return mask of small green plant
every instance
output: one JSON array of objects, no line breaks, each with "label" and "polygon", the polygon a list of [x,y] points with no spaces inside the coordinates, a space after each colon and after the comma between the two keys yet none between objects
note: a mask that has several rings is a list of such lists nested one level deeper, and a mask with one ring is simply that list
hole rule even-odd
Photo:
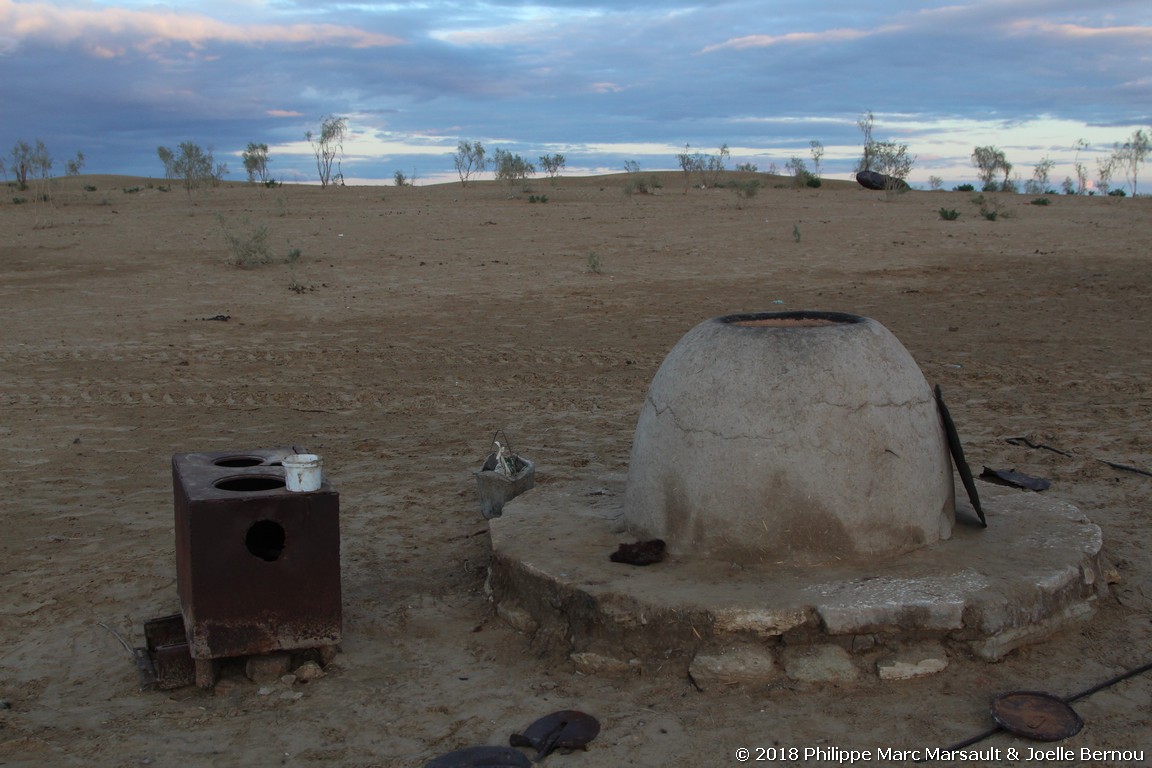
[{"label": "small green plant", "polygon": [[954,209],[946,209],[942,207],[939,210],[939,215],[941,219],[949,221],[955,220],[959,218],[959,213]]},{"label": "small green plant", "polygon": [[84,185],[83,189],[88,192],[93,192],[97,191],[97,187],[93,185],[89,184],[85,185]]},{"label": "small green plant", "polygon": [[587,257],[587,271],[594,274],[601,274],[603,269],[601,256],[596,251],[590,251]]},{"label": "small green plant", "polygon": [[994,197],[985,195],[981,193],[974,196],[970,201],[979,207],[980,215],[987,220],[992,221],[1002,218],[1008,218],[1009,214],[1002,207],[998,199]]},{"label": "small green plant", "polygon": [[1126,197],[1126,192],[1123,188],[1118,188],[1112,190],[1107,193],[1108,196],[1117,197]]},{"label": "small green plant", "polygon": [[15,195],[12,199],[13,204],[18,205],[24,204],[28,202],[26,198],[20,197]]},{"label": "small green plant", "polygon": [[128,194],[135,194],[141,191],[142,187],[137,186],[133,187],[128,187],[122,188],[123,193]]},{"label": "small green plant", "polygon": [[753,179],[735,180],[728,182],[728,187],[732,189],[740,200],[748,200],[755,197],[762,185],[761,181],[754,177]]},{"label": "small green plant", "polygon": [[652,176],[647,179],[637,177],[629,179],[624,188],[624,193],[629,196],[641,194],[646,195],[656,194],[656,190],[661,188],[662,184],[657,177]]},{"label": "small green plant", "polygon": [[170,192],[171,190],[171,185],[158,185],[157,190],[163,193]]},{"label": "small green plant", "polygon": [[301,256],[301,252],[299,248],[292,248],[288,253],[285,259],[285,263],[291,264],[297,261]]},{"label": "small green plant", "polygon": [[530,195],[529,200],[528,198],[529,203],[547,203],[548,199],[547,195]]},{"label": "small green plant", "polygon": [[299,282],[294,276],[290,281],[288,286],[289,290],[297,294],[301,294],[309,292],[314,292],[317,286],[309,285]]},{"label": "small green plant", "polygon": [[252,224],[246,218],[240,231],[236,232],[230,229],[222,216],[217,217],[227,244],[232,256],[229,262],[232,266],[249,267],[268,264],[273,261],[269,248],[268,241],[269,232],[266,224]]},{"label": "small green plant", "polygon": [[794,241],[798,243],[801,241],[801,232],[799,228],[798,224],[794,224],[793,233]]},{"label": "small green plant", "polygon": [[1051,200],[1046,197],[1039,197],[1030,201],[1030,205],[1046,206],[1051,204]]},{"label": "small green plant", "polygon": [[822,186],[822,181],[820,177],[809,174],[805,182],[806,186],[812,188],[818,188]]},{"label": "small green plant", "polygon": [[955,186],[952,191],[967,192],[974,192],[975,188],[973,184],[967,183]]}]

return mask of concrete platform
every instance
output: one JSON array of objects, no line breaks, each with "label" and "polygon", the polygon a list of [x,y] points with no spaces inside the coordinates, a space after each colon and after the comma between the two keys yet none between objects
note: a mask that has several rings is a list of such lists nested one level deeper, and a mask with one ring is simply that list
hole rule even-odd
[{"label": "concrete platform", "polygon": [[588,485],[542,486],[511,501],[490,524],[493,553],[488,585],[499,617],[530,636],[539,652],[566,652],[583,672],[617,674],[690,673],[699,685],[732,681],[770,681],[775,678],[846,681],[862,676],[901,679],[940,671],[947,666],[949,653],[970,653],[993,662],[1018,647],[1040,641],[1070,623],[1089,618],[1108,587],[1100,572],[1101,532],[1073,505],[1031,492],[978,483],[989,528],[980,529],[966,500],[957,499],[957,524],[952,539],[880,563],[856,564],[831,561],[817,566],[737,565],[677,555],[645,568],[610,562],[609,555],[630,538],[623,528],[624,476],[592,480]]}]

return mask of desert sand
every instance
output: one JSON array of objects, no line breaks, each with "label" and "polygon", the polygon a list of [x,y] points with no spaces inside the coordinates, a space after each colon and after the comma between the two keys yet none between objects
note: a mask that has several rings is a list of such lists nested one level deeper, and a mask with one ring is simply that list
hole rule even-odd
[{"label": "desert sand", "polygon": [[[986,221],[966,193],[914,191],[891,199],[844,182],[799,190],[776,178],[748,201],[725,189],[687,189],[671,174],[656,195],[625,196],[623,177],[531,181],[540,203],[490,182],[422,187],[264,188],[235,183],[188,193],[157,180],[88,176],[56,182],[51,201],[14,204],[11,186],[0,200],[0,437],[3,441],[0,572],[0,764],[16,766],[415,766],[462,746],[500,743],[548,711],[579,708],[600,718],[603,729],[587,751],[546,758],[562,766],[737,766],[736,750],[774,747],[873,750],[945,747],[987,729],[991,697],[1019,688],[1067,695],[1152,660],[1152,478],[1100,460],[1152,470],[1151,200],[1058,196],[1042,207],[1024,195],[1001,195],[999,218]],[[472,478],[498,428],[537,465],[537,484],[587,482],[626,472],[632,432],[648,384],[667,351],[698,321],[727,313],[787,309],[842,310],[879,319],[909,348],[930,383],[942,385],[972,465],[1014,469],[1054,481],[1045,493],[1074,503],[1102,529],[1115,584],[1094,617],[991,665],[953,649],[946,671],[908,681],[696,686],[676,673],[620,678],[581,675],[566,657],[545,653],[496,617],[483,589],[489,545]],[[173,453],[295,445],[320,453],[341,501],[344,637],[325,678],[265,690],[228,668],[216,690],[141,691],[132,658],[115,635],[139,647],[145,620],[177,611],[171,461]],[[1075,704],[1087,724],[1063,748],[1140,749],[1152,759],[1152,672],[1113,686]],[[224,232],[245,237],[263,225],[273,264],[237,267]],[[1001,733],[981,748],[1053,748]],[[1065,454],[1005,442],[1019,435]]]}]

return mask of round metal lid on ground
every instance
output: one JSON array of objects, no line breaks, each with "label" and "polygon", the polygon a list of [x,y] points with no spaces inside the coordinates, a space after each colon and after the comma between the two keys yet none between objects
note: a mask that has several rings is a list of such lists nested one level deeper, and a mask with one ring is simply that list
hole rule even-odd
[{"label": "round metal lid on ground", "polygon": [[1004,729],[1019,736],[1040,741],[1057,741],[1073,736],[1083,728],[1083,721],[1073,708],[1062,699],[1047,693],[1019,691],[1002,694],[994,699],[990,707],[991,716]]}]

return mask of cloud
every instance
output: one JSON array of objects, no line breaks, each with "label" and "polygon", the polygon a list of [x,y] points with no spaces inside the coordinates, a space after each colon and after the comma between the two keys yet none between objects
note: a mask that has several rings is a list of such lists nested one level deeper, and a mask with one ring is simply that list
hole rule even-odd
[{"label": "cloud", "polygon": [[17,3],[12,0],[0,0],[0,29],[5,30],[6,49],[28,43],[60,47],[77,46],[96,58],[121,57],[132,51],[148,54],[166,46],[183,45],[198,51],[211,44],[269,45],[282,44],[311,47],[330,46],[345,46],[353,49],[392,46],[404,42],[399,38],[353,27],[331,24],[258,24],[228,23],[201,14],[166,10],[135,10],[113,7],[68,7],[40,2]]},{"label": "cloud", "polygon": [[787,44],[809,44],[832,43],[851,41],[875,35],[900,30],[898,26],[888,26],[872,30],[852,29],[848,28],[834,29],[817,32],[793,32],[780,35],[749,35],[730,39],[722,43],[705,47],[701,52],[706,53],[727,49],[763,48]]}]

